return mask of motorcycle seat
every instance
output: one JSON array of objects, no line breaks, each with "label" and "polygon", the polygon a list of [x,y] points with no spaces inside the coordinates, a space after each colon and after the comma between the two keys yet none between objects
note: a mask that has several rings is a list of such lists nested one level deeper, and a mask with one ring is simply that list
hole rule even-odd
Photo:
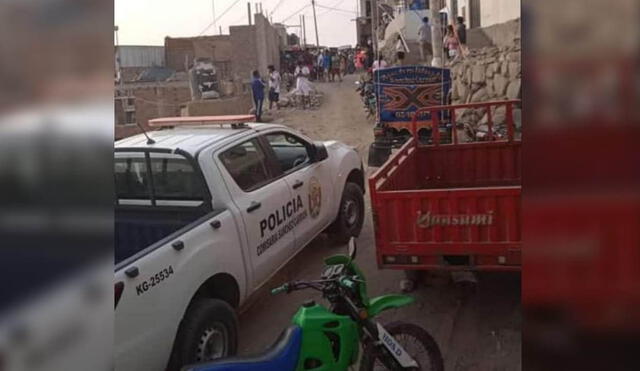
[{"label": "motorcycle seat", "polygon": [[282,332],[274,344],[263,353],[258,355],[245,357],[234,357],[224,358],[210,362],[191,365],[183,367],[181,371],[294,371],[297,364],[302,341],[302,329],[297,326],[291,326]]}]

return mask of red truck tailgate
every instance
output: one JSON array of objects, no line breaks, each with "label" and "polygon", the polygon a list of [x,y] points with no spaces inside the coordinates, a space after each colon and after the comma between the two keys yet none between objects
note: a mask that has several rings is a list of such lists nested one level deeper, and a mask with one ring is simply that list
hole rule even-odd
[{"label": "red truck tailgate", "polygon": [[[419,145],[412,138],[382,166],[369,180],[375,231],[378,267],[410,270],[425,269],[521,270],[521,211],[520,140],[507,139],[476,143],[458,143],[427,145]],[[477,104],[482,107],[508,103]],[[456,109],[449,105],[446,109]]]}]

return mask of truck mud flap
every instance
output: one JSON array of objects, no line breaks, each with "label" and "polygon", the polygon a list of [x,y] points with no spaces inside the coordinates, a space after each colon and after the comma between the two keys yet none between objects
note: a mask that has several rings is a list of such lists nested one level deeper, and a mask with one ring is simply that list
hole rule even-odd
[{"label": "truck mud flap", "polygon": [[384,164],[389,157],[391,153],[392,147],[390,144],[378,142],[372,142],[369,148],[368,162],[367,163],[369,167],[378,167]]}]

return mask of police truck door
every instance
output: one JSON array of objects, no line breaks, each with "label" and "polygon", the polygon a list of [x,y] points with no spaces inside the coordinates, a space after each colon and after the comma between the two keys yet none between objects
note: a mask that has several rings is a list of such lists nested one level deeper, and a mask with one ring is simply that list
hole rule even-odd
[{"label": "police truck door", "polygon": [[253,281],[254,287],[262,283],[289,258],[295,241],[292,231],[292,222],[301,210],[300,206],[292,199],[288,185],[282,178],[276,179],[276,175],[268,164],[267,159],[258,139],[254,138],[222,151],[219,158],[232,179],[228,185],[234,201],[243,219],[248,245],[248,255],[254,270]]},{"label": "police truck door", "polygon": [[294,199],[303,205],[304,209],[300,216],[295,229],[296,247],[299,248],[305,245],[322,231],[330,221],[331,216],[332,192],[331,175],[325,162],[312,163],[309,153],[309,147],[313,144],[298,136],[284,131],[276,131],[264,134],[267,144],[272,151],[280,169],[284,174],[284,178],[290,187]]}]

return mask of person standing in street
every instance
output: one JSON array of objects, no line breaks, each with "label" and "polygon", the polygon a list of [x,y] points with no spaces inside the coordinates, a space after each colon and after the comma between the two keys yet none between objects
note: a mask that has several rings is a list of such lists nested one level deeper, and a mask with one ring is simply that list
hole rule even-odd
[{"label": "person standing in street", "polygon": [[460,16],[457,19],[456,28],[455,28],[459,43],[466,46],[466,26],[464,23],[464,18]]},{"label": "person standing in street", "polygon": [[338,53],[333,53],[331,57],[331,75],[332,81],[336,81],[336,75],[340,82],[342,81],[342,77],[340,71],[340,57]]},{"label": "person standing in street", "polygon": [[316,58],[316,64],[317,80],[322,82],[323,80],[324,82],[324,75],[323,73],[324,69],[323,65],[324,59],[323,52],[321,51],[320,50]]},{"label": "person standing in street", "polygon": [[374,72],[379,69],[382,69],[387,67],[387,62],[384,60],[382,55],[380,54],[377,60],[373,62],[372,69],[373,73]]},{"label": "person standing in street", "polygon": [[459,53],[459,44],[458,39],[454,33],[454,29],[452,25],[448,25],[447,28],[446,34],[443,41],[443,45],[447,53],[447,59],[452,62],[456,59]]},{"label": "person standing in street", "polygon": [[311,84],[308,79],[310,72],[308,67],[301,62],[299,62],[294,74],[296,78],[296,94],[301,97],[302,104],[302,108],[305,109],[309,105],[310,107],[310,98]]},{"label": "person standing in street", "polygon": [[428,17],[424,17],[420,26],[418,30],[418,39],[420,50],[421,60],[427,64],[427,65],[431,65],[432,59],[431,33],[431,27]]},{"label": "person standing in street", "polygon": [[261,117],[264,98],[264,91],[265,85],[263,81],[261,80],[259,72],[255,69],[252,74],[252,80],[251,85],[255,111],[256,122],[260,122],[262,119]]},{"label": "person standing in street", "polygon": [[279,104],[278,106],[279,98],[281,81],[281,77],[279,72],[275,70],[274,65],[268,65],[269,75],[269,108],[271,111],[273,103],[275,103],[276,109],[279,109]]},{"label": "person standing in street", "polygon": [[406,49],[403,42],[401,35],[398,35],[396,44],[395,48],[396,52],[396,56],[398,61],[398,65],[400,66],[404,65],[404,61],[406,53]]},{"label": "person standing in street", "polygon": [[331,57],[328,50],[325,50],[323,54],[323,63],[324,75],[326,76],[327,80],[328,81],[332,81],[330,74],[331,70]]},{"label": "person standing in street", "polygon": [[341,80],[347,73],[347,59],[348,59],[345,53],[340,53],[340,58],[339,67]]},{"label": "person standing in street", "polygon": [[365,67],[367,70],[372,67],[374,61],[374,57],[373,48],[371,44],[371,39],[369,39],[369,45],[366,50],[366,58]]},{"label": "person standing in street", "polygon": [[356,50],[354,61],[355,67],[358,72],[361,72],[364,67],[363,58],[364,60],[362,49],[357,49],[359,50]]}]

